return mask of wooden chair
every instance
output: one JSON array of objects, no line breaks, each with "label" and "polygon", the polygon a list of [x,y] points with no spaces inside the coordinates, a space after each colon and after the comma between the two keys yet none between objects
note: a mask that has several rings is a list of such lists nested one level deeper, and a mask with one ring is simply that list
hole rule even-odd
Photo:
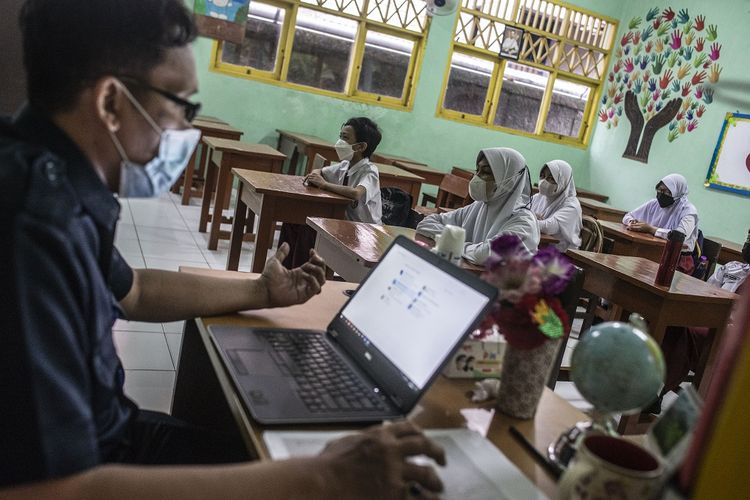
[{"label": "wooden chair", "polygon": [[447,174],[441,183],[436,197],[434,198],[435,208],[430,208],[426,206],[431,197],[424,193],[421,206],[415,207],[415,210],[422,215],[428,215],[439,212],[439,208],[457,209],[470,204],[472,201],[469,195],[469,180],[452,174]]},{"label": "wooden chair", "polygon": [[[579,299],[583,289],[584,277],[584,270],[576,266],[574,277],[560,296],[561,305],[568,316],[568,329],[571,330]],[[568,380],[567,368],[564,370],[561,365],[566,348],[569,335],[567,335],[560,344],[553,367],[548,378],[547,385],[551,390],[554,390],[557,380]]]},{"label": "wooden chair", "polygon": [[330,162],[330,161],[326,159],[326,158],[319,154],[316,154],[313,160],[312,169],[315,170],[321,169],[331,163]]},{"label": "wooden chair", "polygon": [[474,172],[460,167],[454,166],[453,168],[452,166],[451,174],[468,179],[469,180],[474,176]]},{"label": "wooden chair", "polygon": [[708,263],[708,267],[706,273],[702,278],[705,282],[713,274],[719,255],[722,249],[722,244],[708,238],[703,238],[702,255],[707,257]]},{"label": "wooden chair", "polygon": [[603,231],[598,221],[594,218],[590,216],[583,216],[582,221],[582,227],[580,235],[582,242],[579,250],[601,253],[602,251],[604,239]]}]

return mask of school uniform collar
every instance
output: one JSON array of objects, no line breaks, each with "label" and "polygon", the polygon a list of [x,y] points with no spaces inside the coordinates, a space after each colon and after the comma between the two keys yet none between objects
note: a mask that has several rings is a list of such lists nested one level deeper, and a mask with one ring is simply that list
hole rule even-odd
[{"label": "school uniform collar", "polygon": [[368,163],[369,165],[369,158],[363,158],[363,159],[359,161],[355,164],[351,165],[350,161],[347,160],[348,174],[351,175],[356,173],[360,170],[364,168]]}]

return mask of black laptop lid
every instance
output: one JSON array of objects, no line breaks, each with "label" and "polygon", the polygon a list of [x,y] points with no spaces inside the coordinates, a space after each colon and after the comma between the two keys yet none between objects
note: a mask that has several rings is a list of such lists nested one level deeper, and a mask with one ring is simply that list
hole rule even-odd
[{"label": "black laptop lid", "polygon": [[405,413],[411,410],[447,360],[482,319],[497,295],[496,288],[434,254],[406,237],[400,236],[393,243],[330,325],[328,332],[393,400]]}]

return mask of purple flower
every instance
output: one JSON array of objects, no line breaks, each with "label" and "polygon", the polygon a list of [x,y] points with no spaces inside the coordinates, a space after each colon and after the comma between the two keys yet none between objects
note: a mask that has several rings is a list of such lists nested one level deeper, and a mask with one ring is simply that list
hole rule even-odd
[{"label": "purple flower", "polygon": [[532,262],[532,267],[537,268],[541,270],[542,283],[541,287],[544,295],[557,295],[564,291],[574,274],[574,267],[568,259],[561,254],[555,247],[549,246],[538,251]]},{"label": "purple flower", "polygon": [[492,252],[503,258],[518,253],[523,246],[520,238],[514,234],[504,234],[492,241],[491,246]]}]

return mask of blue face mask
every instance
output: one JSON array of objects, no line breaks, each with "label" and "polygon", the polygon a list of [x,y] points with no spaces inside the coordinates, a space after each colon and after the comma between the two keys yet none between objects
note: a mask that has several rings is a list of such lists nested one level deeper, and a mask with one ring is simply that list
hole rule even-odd
[{"label": "blue face mask", "polygon": [[169,129],[165,130],[160,128],[123,85],[124,92],[133,105],[160,136],[159,152],[156,157],[143,166],[130,161],[120,142],[114,134],[110,132],[112,140],[122,159],[119,195],[125,198],[135,198],[156,197],[168,191],[184,170],[201,137],[200,131],[192,128],[183,130]]}]

